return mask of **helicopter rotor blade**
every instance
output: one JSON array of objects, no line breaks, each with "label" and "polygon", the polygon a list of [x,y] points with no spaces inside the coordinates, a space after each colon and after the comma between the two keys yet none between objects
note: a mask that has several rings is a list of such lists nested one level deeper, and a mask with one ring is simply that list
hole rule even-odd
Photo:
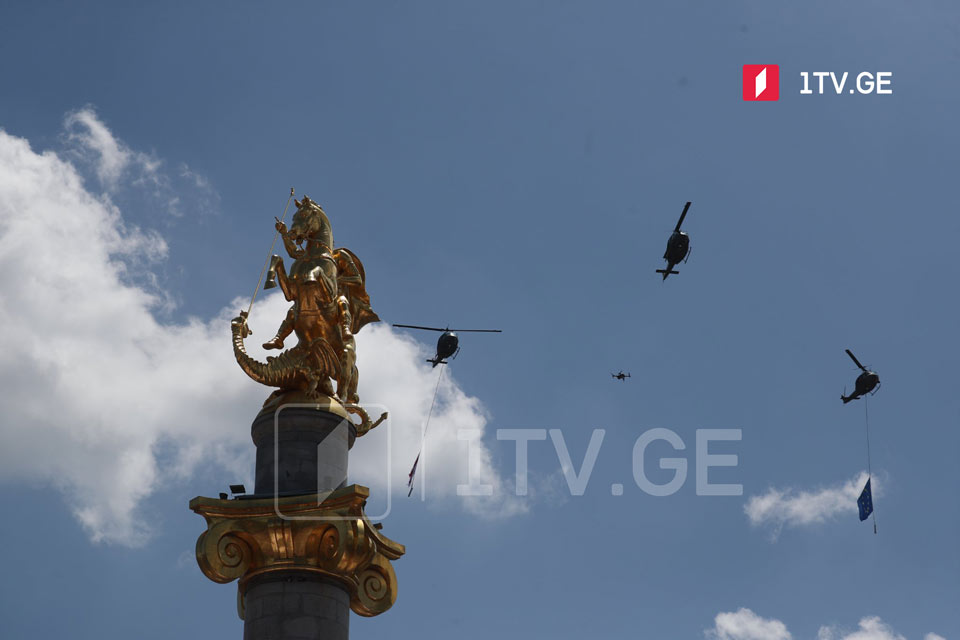
[{"label": "helicopter rotor blade", "polygon": [[392,324],[393,327],[406,328],[434,331],[443,332],[447,331],[450,329],[421,326],[401,324]]},{"label": "helicopter rotor blade", "polygon": [[865,372],[867,372],[867,370],[857,359],[852,352],[848,349],[845,350],[848,355],[859,368]]},{"label": "helicopter rotor blade", "polygon": [[468,332],[482,332],[497,333],[501,333],[503,330],[479,329],[448,329],[448,331],[459,332],[457,333]]},{"label": "helicopter rotor blade", "polygon": [[684,220],[688,210],[692,203],[688,201],[685,205],[675,228],[675,231],[680,231],[680,228]]}]

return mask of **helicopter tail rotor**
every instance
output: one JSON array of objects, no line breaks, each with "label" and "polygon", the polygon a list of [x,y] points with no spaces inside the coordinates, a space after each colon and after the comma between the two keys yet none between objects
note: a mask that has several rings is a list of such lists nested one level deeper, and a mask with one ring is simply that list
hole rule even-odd
[{"label": "helicopter tail rotor", "polygon": [[846,393],[845,387],[844,386],[844,390],[841,396],[841,398],[844,404],[846,404],[852,400],[852,398],[847,396]]}]

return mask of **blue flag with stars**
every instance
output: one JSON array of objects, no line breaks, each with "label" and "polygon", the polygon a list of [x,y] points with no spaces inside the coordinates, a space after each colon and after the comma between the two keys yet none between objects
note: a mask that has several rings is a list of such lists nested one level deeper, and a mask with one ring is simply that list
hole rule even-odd
[{"label": "blue flag with stars", "polygon": [[866,520],[873,511],[871,484],[869,476],[866,484],[857,501],[860,521]]}]

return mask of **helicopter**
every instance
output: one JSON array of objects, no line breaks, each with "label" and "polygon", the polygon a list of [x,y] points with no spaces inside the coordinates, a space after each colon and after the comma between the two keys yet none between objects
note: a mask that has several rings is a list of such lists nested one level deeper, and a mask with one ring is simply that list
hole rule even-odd
[{"label": "helicopter", "polygon": [[880,383],[878,374],[865,368],[857,359],[849,349],[845,349],[847,354],[862,371],[862,373],[856,379],[854,392],[848,396],[843,394],[841,398],[844,404],[856,399],[867,394],[875,393]]},{"label": "helicopter", "polygon": [[631,373],[625,373],[621,370],[618,374],[615,374],[611,373],[611,376],[616,379],[623,381],[627,378],[631,377]]},{"label": "helicopter", "polygon": [[501,330],[483,329],[458,329],[427,327],[423,326],[400,324],[393,324],[392,326],[400,328],[406,328],[442,332],[437,342],[436,354],[433,358],[429,358],[425,361],[432,363],[434,368],[440,364],[447,364],[446,358],[454,359],[460,350],[457,332],[473,332],[496,333],[502,332]]},{"label": "helicopter", "polygon": [[663,281],[671,274],[678,274],[678,271],[673,270],[673,267],[681,262],[686,262],[690,253],[690,240],[688,235],[680,230],[682,223],[692,202],[687,202],[684,207],[676,226],[669,239],[663,259],[667,261],[667,265],[666,269],[657,269],[656,272],[663,274]]}]

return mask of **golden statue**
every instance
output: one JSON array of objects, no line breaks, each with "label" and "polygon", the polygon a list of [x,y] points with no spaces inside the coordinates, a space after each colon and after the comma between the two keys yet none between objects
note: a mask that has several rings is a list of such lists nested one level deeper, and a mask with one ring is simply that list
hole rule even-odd
[{"label": "golden statue", "polygon": [[[238,613],[244,621],[244,637],[287,637],[291,629],[306,629],[345,638],[350,610],[362,616],[376,616],[391,608],[397,598],[397,578],[391,563],[405,554],[405,547],[386,537],[364,512],[370,489],[356,484],[347,485],[348,456],[356,439],[385,421],[386,412],[374,423],[358,403],[355,335],[368,323],[379,321],[366,290],[363,264],[350,250],[335,247],[330,222],[322,208],[306,196],[299,200],[289,230],[283,220],[293,196],[293,189],[275,229],[292,261],[287,264],[276,254],[267,259],[248,309],[231,321],[234,354],[239,365],[254,381],[276,388],[251,424],[251,437],[257,449],[254,493],[237,498],[194,498],[189,508],[206,519],[207,528],[197,540],[196,557],[203,574],[218,584],[238,580]],[[275,335],[262,346],[281,353],[261,363],[245,352],[244,339],[251,334],[247,319],[266,273],[265,289],[279,286],[290,306]],[[295,334],[296,344],[285,349],[285,342]],[[282,612],[272,606],[282,599]]]},{"label": "golden statue", "polygon": [[[386,419],[386,412],[374,424],[358,402],[355,334],[368,323],[379,321],[365,289],[365,271],[359,258],[346,248],[335,248],[330,221],[321,207],[307,196],[295,202],[297,209],[289,229],[282,220],[277,220],[276,228],[292,261],[288,272],[280,255],[271,256],[264,290],[278,286],[292,304],[275,337],[262,345],[266,349],[281,349],[292,332],[298,339],[298,344],[261,363],[245,353],[244,338],[253,333],[247,325],[248,309],[231,322],[235,357],[241,368],[254,380],[267,386],[278,387],[265,404],[287,402],[328,400],[339,402],[347,412],[360,416],[361,424],[357,426],[358,435],[362,435]],[[331,380],[336,381],[335,391]]]}]

